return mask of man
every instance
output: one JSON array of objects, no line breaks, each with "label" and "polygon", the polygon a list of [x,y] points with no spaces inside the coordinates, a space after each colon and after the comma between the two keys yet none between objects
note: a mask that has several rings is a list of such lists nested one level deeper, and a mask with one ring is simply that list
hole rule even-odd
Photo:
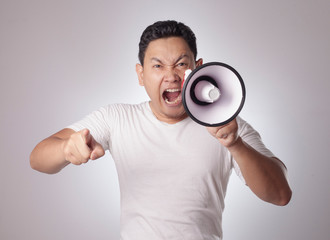
[{"label": "man", "polygon": [[181,98],[181,83],[186,69],[193,69],[202,64],[202,59],[196,60],[197,53],[195,36],[188,26],[174,21],[155,22],[142,33],[139,46],[139,56],[140,64],[135,65],[140,85],[144,87],[151,101],[135,105],[115,104],[100,108],[80,121],[62,130],[39,143],[31,154],[30,160],[32,168],[46,173],[56,173],[70,163],[77,165],[99,158],[104,155],[105,150],[109,150],[116,164],[121,192],[121,240],[138,239],[222,239],[222,213],[224,209],[224,198],[232,167],[242,179],[258,197],[265,201],[278,205],[285,205],[290,201],[291,191],[286,178],[286,167],[263,144],[258,133],[247,123],[239,117],[224,126],[206,128],[192,121],[185,112]]}]

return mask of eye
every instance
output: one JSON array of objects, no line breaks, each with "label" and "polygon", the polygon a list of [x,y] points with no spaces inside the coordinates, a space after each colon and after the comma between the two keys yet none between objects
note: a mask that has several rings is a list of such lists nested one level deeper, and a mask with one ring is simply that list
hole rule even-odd
[{"label": "eye", "polygon": [[161,65],[160,64],[157,64],[153,65],[153,68],[157,68],[155,69],[161,68]]},{"label": "eye", "polygon": [[176,65],[179,67],[187,67],[188,65],[188,64],[184,62],[181,62]]}]

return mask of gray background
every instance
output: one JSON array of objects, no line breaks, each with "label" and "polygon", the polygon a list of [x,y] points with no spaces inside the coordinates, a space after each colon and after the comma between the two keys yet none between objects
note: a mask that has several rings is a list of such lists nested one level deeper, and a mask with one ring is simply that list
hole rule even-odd
[{"label": "gray background", "polygon": [[119,239],[119,191],[116,171],[110,155],[82,166],[69,166],[57,175],[47,175],[31,170],[29,163],[29,155],[34,146],[42,139],[76,121],[101,106],[110,103],[138,103],[148,99],[135,74],[139,37],[146,26],[158,20],[174,19],[182,21],[191,27],[197,35],[199,56],[204,58],[204,62],[217,61],[228,63],[237,69],[246,83],[247,99],[241,115],[259,131],[268,147],[287,164],[293,195],[292,201],[285,207],[277,207],[263,202],[253,195],[234,173],[230,181],[223,224],[225,239],[281,240],[286,239],[329,239],[330,234],[329,150],[330,83],[329,79],[330,47],[330,1],[255,1],[185,1],[116,1],[59,0],[55,1],[35,0],[0,0],[0,80],[1,127],[0,204],[0,238],[5,240],[36,239]]}]

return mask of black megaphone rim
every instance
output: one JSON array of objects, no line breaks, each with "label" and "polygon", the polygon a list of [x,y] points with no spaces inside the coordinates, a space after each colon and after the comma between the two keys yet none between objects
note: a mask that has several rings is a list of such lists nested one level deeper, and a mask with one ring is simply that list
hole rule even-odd
[{"label": "black megaphone rim", "polygon": [[[184,81],[182,89],[182,95],[183,105],[185,110],[189,117],[199,124],[204,125],[202,126],[215,127],[225,125],[227,124],[236,118],[241,111],[244,105],[246,96],[246,91],[244,82],[242,78],[238,72],[231,66],[227,64],[220,62],[210,62],[208,63],[202,64],[202,65],[194,69]],[[225,121],[218,123],[211,124],[209,123],[204,122],[198,119],[190,112],[188,107],[186,103],[186,92],[187,86],[194,74],[203,68],[207,67],[213,65],[218,65],[227,68],[232,71],[240,82],[241,87],[242,91],[242,97],[240,105],[236,112],[228,119]]]}]

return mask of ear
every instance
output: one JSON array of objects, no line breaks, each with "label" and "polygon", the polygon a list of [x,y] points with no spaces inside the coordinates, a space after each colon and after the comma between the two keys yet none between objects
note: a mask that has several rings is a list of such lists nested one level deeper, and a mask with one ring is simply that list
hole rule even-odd
[{"label": "ear", "polygon": [[198,67],[201,66],[203,63],[203,59],[201,58],[197,60],[195,64],[197,68]]},{"label": "ear", "polygon": [[143,75],[143,66],[140,64],[136,64],[136,72],[138,77],[139,83],[140,86],[144,86]]}]

